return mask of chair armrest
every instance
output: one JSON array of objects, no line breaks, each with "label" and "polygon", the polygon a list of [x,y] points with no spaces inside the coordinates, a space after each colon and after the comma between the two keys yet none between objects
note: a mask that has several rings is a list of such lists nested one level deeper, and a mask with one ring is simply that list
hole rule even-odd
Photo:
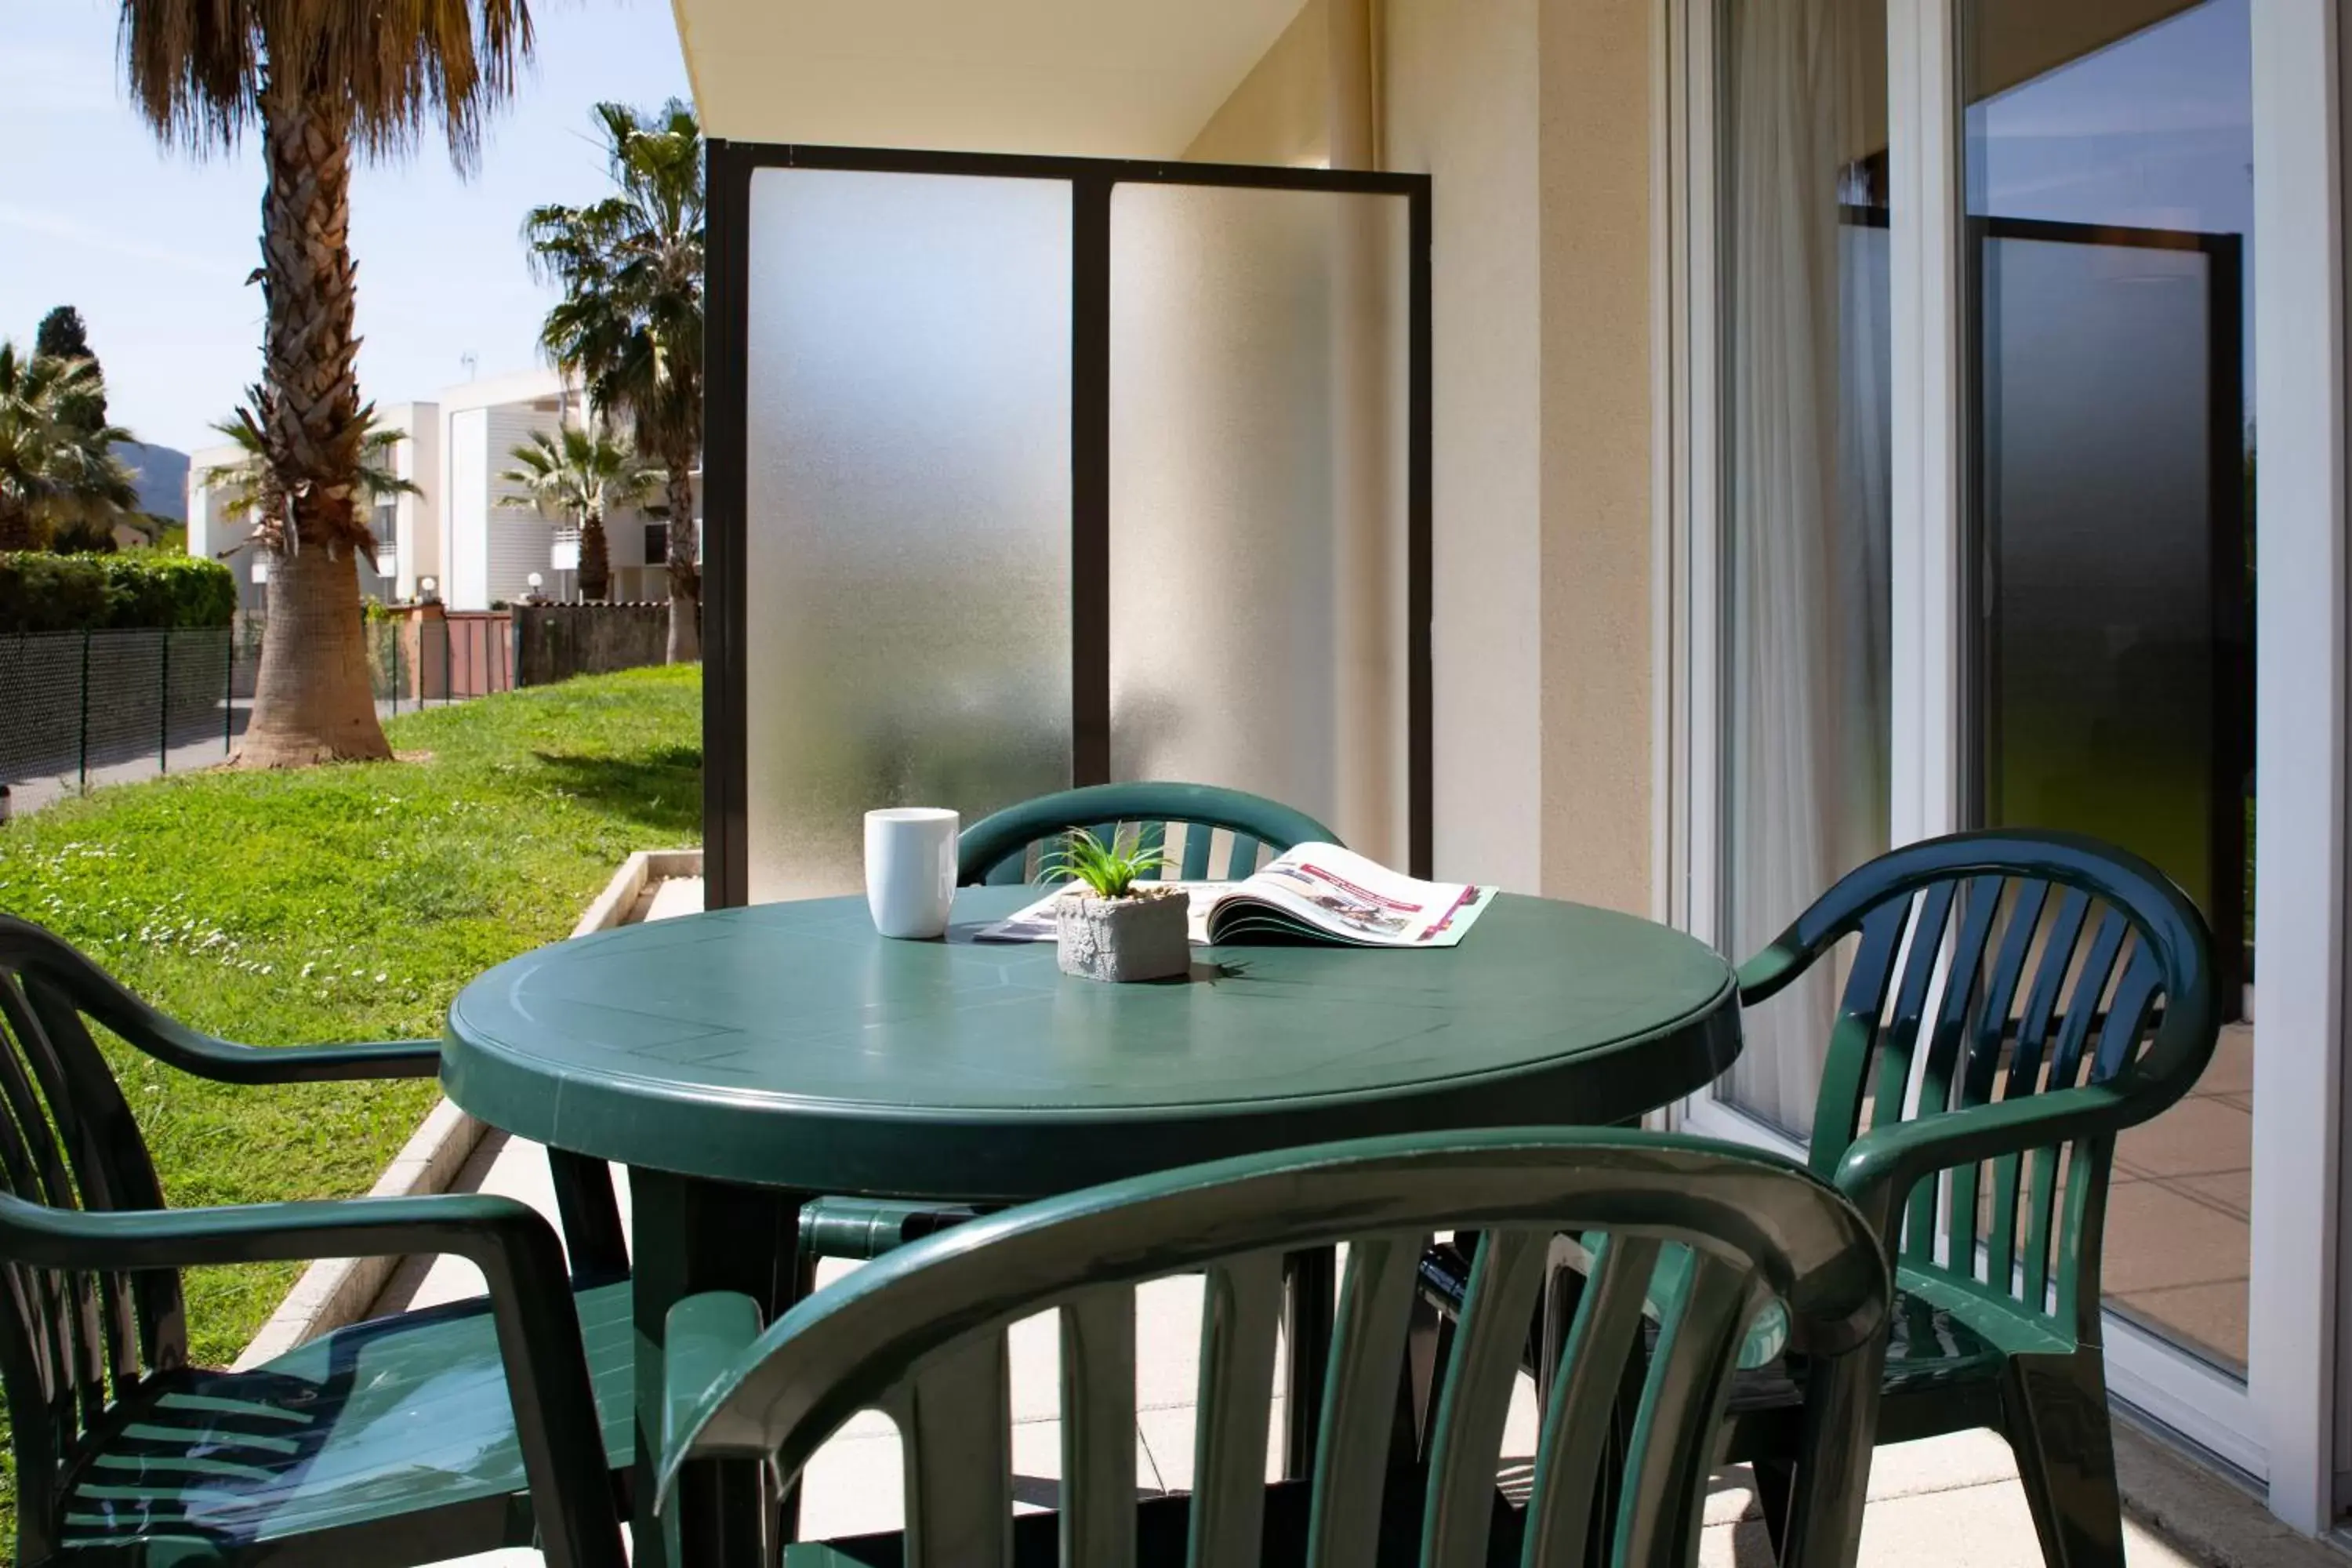
[{"label": "chair armrest", "polygon": [[691,1415],[734,1368],[744,1352],[760,1337],[763,1328],[760,1308],[751,1298],[736,1293],[713,1291],[687,1297],[672,1306],[666,1320],[661,1433],[664,1476],[675,1469],[668,1458],[686,1437]]},{"label": "chair armrest", "polygon": [[0,1193],[0,1244],[14,1260],[62,1269],[108,1271],[446,1252],[516,1276],[520,1289],[565,1295],[560,1249],[544,1281],[532,1278],[541,1261],[533,1244],[541,1237],[552,1247],[555,1237],[537,1213],[510,1199],[481,1194],[305,1201],[164,1210],[91,1211],[47,1207]]},{"label": "chair armrest", "polygon": [[[16,967],[27,981],[33,1008],[55,1027],[66,1007],[89,1016],[145,1054],[188,1073],[217,1081],[250,1085],[435,1076],[439,1068],[440,1046],[436,1040],[288,1047],[257,1047],[224,1040],[194,1028],[151,1007],[71,944],[31,923],[0,915],[0,959]],[[64,1020],[79,1031],[79,1020]]]},{"label": "chair armrest", "polygon": [[565,1278],[562,1249],[548,1222],[524,1205],[501,1197],[471,1194],[320,1201],[174,1210],[94,1212],[49,1208],[0,1194],[0,1248],[12,1261],[64,1269],[126,1270],[334,1258],[446,1253],[465,1257],[482,1268],[541,1536],[551,1561],[618,1568],[625,1563],[604,1445],[576,1311]]},{"label": "chair armrest", "polygon": [[1738,966],[1736,976],[1741,1007],[1751,1007],[1769,998],[1807,970],[1818,955],[1814,950],[1792,945],[1786,934]]},{"label": "chair armrest", "polygon": [[254,1047],[224,1040],[183,1029],[179,1039],[135,1039],[131,1042],[154,1058],[192,1075],[221,1082],[246,1085],[262,1085],[436,1077],[442,1048],[439,1040],[368,1042],[341,1045],[276,1047]]},{"label": "chair armrest", "polygon": [[2112,1082],[2068,1088],[2032,1097],[1943,1111],[1873,1129],[1855,1140],[1841,1159],[1832,1181],[1858,1206],[1881,1237],[1890,1237],[1902,1206],[1917,1183],[1942,1171],[2088,1136],[2111,1133],[2152,1117],[2163,1108]]}]

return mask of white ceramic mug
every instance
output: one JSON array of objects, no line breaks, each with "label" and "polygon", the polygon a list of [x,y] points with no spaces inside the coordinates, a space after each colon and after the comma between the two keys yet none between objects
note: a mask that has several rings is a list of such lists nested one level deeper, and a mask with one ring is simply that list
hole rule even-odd
[{"label": "white ceramic mug", "polygon": [[877,931],[887,938],[935,939],[946,931],[954,889],[960,818],[956,811],[926,806],[870,810],[865,816],[864,864],[869,909]]}]

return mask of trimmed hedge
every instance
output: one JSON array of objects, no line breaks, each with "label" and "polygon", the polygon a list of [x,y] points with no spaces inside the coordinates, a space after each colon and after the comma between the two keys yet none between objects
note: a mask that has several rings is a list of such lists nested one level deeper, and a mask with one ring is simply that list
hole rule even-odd
[{"label": "trimmed hedge", "polygon": [[83,630],[229,626],[236,607],[236,583],[226,565],[212,560],[150,552],[80,555],[0,552],[0,636]]}]

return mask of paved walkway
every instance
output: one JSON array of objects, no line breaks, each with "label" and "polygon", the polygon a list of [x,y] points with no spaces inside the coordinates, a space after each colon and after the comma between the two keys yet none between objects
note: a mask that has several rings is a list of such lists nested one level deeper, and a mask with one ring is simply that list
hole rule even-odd
[{"label": "paved walkway", "polygon": [[[1934,1564],[1962,1568],[2042,1568],[2041,1553],[2008,1448],[1991,1433],[1976,1433],[1881,1448],[1874,1462],[1861,1561],[1871,1568]],[[1145,1287],[1138,1300],[1138,1478],[1152,1491],[1181,1491],[1191,1484],[1201,1292],[1198,1279],[1175,1279]],[[855,1418],[811,1463],[803,1490],[803,1534],[812,1539],[899,1527],[903,1518],[898,1438],[887,1419],[869,1411]],[[1016,1510],[1051,1507],[1058,1492],[1057,1339],[1049,1317],[1017,1324],[1011,1337]],[[1699,1559],[1704,1568],[1770,1568],[1770,1555],[1747,1470],[1742,1467],[1716,1478]],[[543,1149],[492,1132],[477,1152],[457,1186],[514,1196],[552,1215],[554,1205]],[[428,1305],[482,1291],[479,1272],[460,1259],[412,1260],[393,1280],[378,1310]],[[1523,1375],[1505,1441],[1505,1479],[1529,1475],[1538,1423],[1531,1383]],[[658,884],[640,905],[638,918],[659,919],[700,909],[700,883],[681,880]],[[2130,1561],[2138,1568],[2190,1568],[2192,1560],[2127,1518]],[[518,1549],[465,1560],[467,1568],[520,1568],[541,1561],[537,1552]],[[835,1259],[820,1269],[820,1287],[858,1266]],[[1281,1430],[1281,1400],[1276,1397],[1274,1432]]]},{"label": "paved walkway", "polygon": [[[90,766],[88,775],[88,789],[143,782],[163,775],[199,772],[221,765],[231,755],[248,721],[252,700],[242,698],[233,700],[225,729],[215,724],[202,738],[184,742],[160,753],[150,750],[121,760]],[[25,816],[63,798],[85,792],[78,767],[58,773],[5,781],[10,786],[12,814]],[[397,703],[380,700],[375,704],[380,721],[418,711],[421,704],[406,699]],[[436,699],[421,706],[436,708],[446,705]]]}]

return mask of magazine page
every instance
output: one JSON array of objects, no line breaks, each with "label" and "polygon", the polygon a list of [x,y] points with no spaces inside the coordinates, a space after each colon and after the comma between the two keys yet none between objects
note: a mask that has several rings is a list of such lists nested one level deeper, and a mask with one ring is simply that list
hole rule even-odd
[{"label": "magazine page", "polygon": [[[1335,845],[1309,842],[1286,852],[1249,878],[1237,882],[1153,882],[1149,887],[1181,889],[1189,900],[1192,942],[1308,940],[1384,947],[1449,947],[1459,942],[1495,895],[1492,888],[1413,879]],[[1015,913],[980,930],[977,939],[990,942],[1052,942],[1057,937],[1056,905],[1077,890],[1066,885],[1053,888]]]},{"label": "magazine page", "polygon": [[1407,877],[1336,845],[1308,842],[1293,847],[1232,889],[1211,910],[1207,932],[1214,942],[1245,941],[1255,936],[1321,936],[1349,943],[1387,947],[1441,947],[1457,944],[1494,897],[1494,889],[1473,885],[1431,882]]}]

